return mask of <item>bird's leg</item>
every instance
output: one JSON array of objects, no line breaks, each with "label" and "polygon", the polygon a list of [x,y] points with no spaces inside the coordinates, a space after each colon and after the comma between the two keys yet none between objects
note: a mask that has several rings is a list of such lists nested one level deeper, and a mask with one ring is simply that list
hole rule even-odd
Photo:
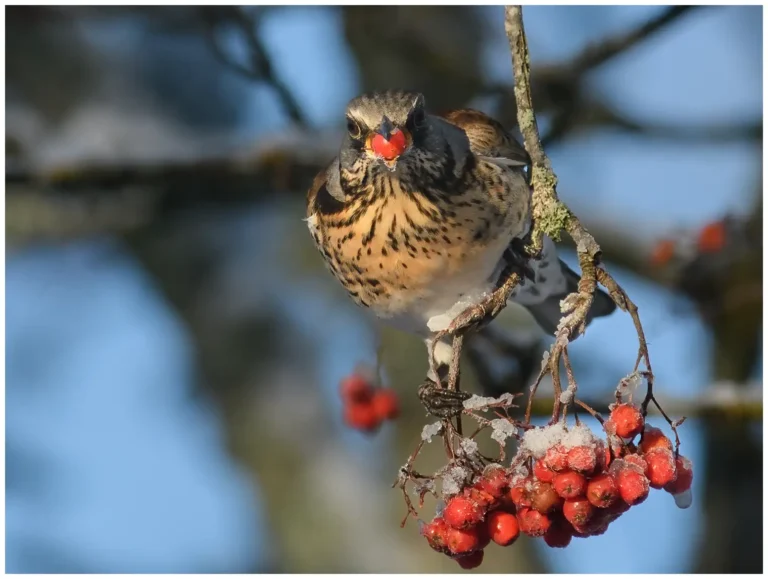
[{"label": "bird's leg", "polygon": [[505,306],[512,292],[520,281],[520,275],[516,272],[512,272],[506,279],[502,285],[478,303],[469,307],[460,313],[449,325],[446,329],[436,333],[433,339],[436,341],[447,335],[465,334],[471,331],[479,329],[484,325],[494,319]]},{"label": "bird's leg", "polygon": [[461,414],[463,410],[463,402],[471,397],[469,393],[457,390],[450,390],[438,387],[432,379],[426,378],[425,382],[418,388],[418,396],[427,412],[432,415],[442,419],[449,419]]},{"label": "bird's leg", "polygon": [[460,364],[460,358],[463,347],[464,337],[464,333],[458,333],[453,336],[452,347],[452,359],[449,367],[448,382],[448,389],[455,391],[459,390]]}]

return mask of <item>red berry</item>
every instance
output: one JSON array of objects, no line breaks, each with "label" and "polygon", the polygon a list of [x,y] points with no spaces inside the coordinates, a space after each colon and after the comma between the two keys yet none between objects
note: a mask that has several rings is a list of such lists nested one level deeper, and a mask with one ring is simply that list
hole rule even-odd
[{"label": "red berry", "polygon": [[463,496],[477,504],[484,511],[498,504],[499,500],[495,498],[490,494],[485,491],[480,489],[477,484],[470,487],[465,488],[463,492]]},{"label": "red berry", "polygon": [[679,455],[675,461],[677,476],[677,478],[673,481],[664,486],[664,490],[674,495],[682,493],[690,489],[693,478],[692,464],[688,459],[681,455]]},{"label": "red berry", "polygon": [[449,500],[443,512],[443,517],[449,526],[458,529],[466,529],[473,526],[482,521],[485,513],[483,508],[478,505],[475,501],[462,496],[456,496]]},{"label": "red berry", "polygon": [[674,240],[664,239],[658,242],[654,248],[650,260],[652,264],[660,267],[669,263],[675,254],[675,250],[676,244]]},{"label": "red berry", "polygon": [[567,455],[567,460],[568,468],[574,471],[587,475],[591,474],[595,469],[597,465],[597,457],[594,449],[587,446],[578,446],[570,449]]},{"label": "red berry", "polygon": [[644,424],[644,420],[640,411],[637,407],[629,404],[620,404],[615,406],[610,415],[610,419],[615,427],[615,431],[618,436],[627,439],[631,439],[642,432]]},{"label": "red berry", "polygon": [[507,494],[507,495],[514,504],[518,508],[531,506],[531,501],[529,495],[528,488],[532,482],[530,476],[517,482],[514,486],[512,486]]},{"label": "red berry", "polygon": [[559,509],[562,504],[563,500],[558,494],[550,483],[546,483],[538,481],[533,484],[528,494],[532,508],[542,513],[548,513]]},{"label": "red berry", "polygon": [[585,498],[567,499],[563,505],[563,515],[567,521],[571,523],[575,527],[585,525],[592,515],[594,511],[594,506]]},{"label": "red berry", "polygon": [[445,552],[447,549],[445,542],[447,532],[450,527],[448,526],[443,517],[436,517],[431,522],[424,525],[421,529],[421,533],[427,540],[430,547],[439,552]]},{"label": "red berry", "polygon": [[610,446],[601,442],[600,441],[598,448],[597,454],[598,462],[596,469],[599,473],[607,470],[611,463],[612,459],[611,453]]},{"label": "red berry", "polygon": [[390,135],[389,141],[380,134],[375,134],[371,142],[371,149],[379,156],[387,160],[393,160],[403,153],[407,146],[407,139],[402,131],[395,129]]},{"label": "red berry", "polygon": [[668,437],[666,437],[660,429],[646,424],[643,433],[641,441],[639,445],[639,449],[642,454],[645,454],[656,448],[663,448],[672,451],[673,449],[672,443]]},{"label": "red berry", "polygon": [[357,373],[354,373],[342,379],[340,386],[340,395],[345,402],[365,402],[370,400],[373,394],[373,390],[369,381]]},{"label": "red berry", "polygon": [[473,569],[479,567],[482,563],[484,556],[484,550],[478,550],[473,553],[456,558],[457,563],[464,569]]},{"label": "red berry", "polygon": [[706,225],[700,230],[697,241],[697,247],[700,252],[705,253],[714,253],[720,251],[726,243],[727,235],[725,223],[722,221],[716,221]]},{"label": "red berry", "polygon": [[586,490],[587,482],[585,477],[578,473],[571,471],[566,471],[555,476],[552,483],[555,490],[559,495],[565,499],[575,498],[583,495]]},{"label": "red berry", "polygon": [[533,537],[539,537],[544,535],[551,525],[551,521],[548,516],[535,510],[527,508],[520,508],[517,515],[520,530],[527,535]]},{"label": "red berry", "polygon": [[375,412],[380,420],[394,420],[399,414],[399,400],[395,391],[388,388],[380,388],[375,391],[372,398],[372,404]]},{"label": "red berry", "polygon": [[675,480],[677,476],[677,472],[675,460],[672,451],[665,448],[654,448],[645,455],[647,466],[645,473],[650,482],[650,486],[656,489],[660,489]]},{"label": "red berry", "polygon": [[504,511],[498,510],[489,513],[487,520],[487,527],[490,538],[492,541],[502,546],[507,546],[512,544],[518,538],[520,531],[518,521],[516,516]]},{"label": "red berry", "polygon": [[559,444],[548,449],[543,459],[544,466],[555,472],[559,472],[567,469],[568,467],[567,451]]},{"label": "red berry", "polygon": [[502,468],[496,467],[491,467],[486,469],[481,478],[476,482],[474,486],[490,495],[495,499],[501,498],[504,494],[508,487],[508,477]]},{"label": "red berry", "polygon": [[553,480],[555,473],[551,470],[544,464],[543,460],[539,460],[534,463],[533,469],[533,473],[538,480],[544,482],[550,482]]},{"label": "red berry", "polygon": [[644,474],[631,466],[618,469],[615,478],[621,499],[630,506],[642,503],[647,497],[649,493],[649,481]]},{"label": "red berry", "polygon": [[595,506],[601,508],[605,508],[610,506],[618,499],[619,495],[615,482],[611,475],[604,473],[597,475],[590,480],[587,485],[586,496],[589,502]]},{"label": "red berry", "polygon": [[351,403],[345,406],[344,411],[344,419],[349,427],[366,432],[376,430],[380,424],[380,420],[371,404],[369,403],[357,402],[359,403]]},{"label": "red berry", "polygon": [[483,541],[483,526],[477,526],[467,529],[457,529],[452,527],[448,527],[445,533],[445,543],[451,553],[458,555],[463,555],[484,548]]},{"label": "red berry", "polygon": [[543,536],[545,542],[549,547],[556,548],[565,548],[570,544],[573,534],[573,530],[571,526],[566,523],[563,519],[559,518],[553,520],[552,524]]},{"label": "red berry", "polygon": [[647,463],[644,458],[637,454],[630,453],[625,455],[622,459],[627,463],[636,466],[640,471],[644,473],[647,468]]}]

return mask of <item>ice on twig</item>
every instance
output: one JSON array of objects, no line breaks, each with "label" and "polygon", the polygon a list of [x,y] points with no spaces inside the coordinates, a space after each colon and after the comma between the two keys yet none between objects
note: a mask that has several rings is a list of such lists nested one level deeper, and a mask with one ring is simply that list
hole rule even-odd
[{"label": "ice on twig", "polygon": [[574,392],[569,388],[561,393],[559,400],[561,404],[567,405],[572,403],[574,396]]},{"label": "ice on twig", "polygon": [[461,447],[465,454],[469,456],[474,455],[478,450],[478,444],[474,440],[467,438],[461,439]]},{"label": "ice on twig", "polygon": [[461,467],[455,466],[449,469],[442,477],[442,489],[444,494],[451,495],[458,494],[463,487],[467,477],[467,471]]},{"label": "ice on twig", "polygon": [[470,410],[479,410],[487,407],[492,404],[496,403],[496,399],[490,397],[486,397],[474,395],[463,402],[464,408]]},{"label": "ice on twig", "polygon": [[468,410],[481,410],[493,406],[510,406],[514,404],[514,396],[510,393],[505,393],[497,398],[473,395],[468,399],[463,402],[464,408]]},{"label": "ice on twig", "polygon": [[431,479],[424,479],[418,481],[414,486],[414,491],[420,495],[427,492],[435,492],[435,482]]},{"label": "ice on twig", "polygon": [[632,396],[642,381],[642,375],[638,372],[634,372],[621,379],[616,389],[616,393],[623,398],[628,398]]},{"label": "ice on twig", "polygon": [[517,433],[517,429],[510,421],[503,419],[495,419],[491,421],[491,427],[493,428],[493,432],[490,437],[501,444],[505,442],[507,438],[515,436]]},{"label": "ice on twig", "polygon": [[422,432],[421,437],[423,441],[430,443],[433,436],[437,435],[441,432],[442,428],[442,422],[436,422],[431,424],[424,426]]}]

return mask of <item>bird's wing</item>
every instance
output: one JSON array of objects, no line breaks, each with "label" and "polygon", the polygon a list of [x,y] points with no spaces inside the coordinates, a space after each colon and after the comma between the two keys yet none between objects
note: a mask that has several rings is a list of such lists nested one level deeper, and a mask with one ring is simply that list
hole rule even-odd
[{"label": "bird's wing", "polygon": [[482,112],[471,109],[460,109],[451,111],[443,116],[446,121],[462,129],[466,134],[469,140],[471,150],[474,154],[501,165],[512,167],[523,167],[529,165],[530,159],[526,151],[516,140],[499,122]]},{"label": "bird's wing", "polygon": [[339,200],[337,195],[332,195],[329,189],[333,189],[333,184],[328,182],[332,179],[332,171],[334,164],[332,163],[329,167],[319,172],[314,179],[307,193],[306,216],[306,221],[313,239],[317,247],[325,254],[320,238],[322,226],[323,217],[340,212],[344,207],[343,201]]}]

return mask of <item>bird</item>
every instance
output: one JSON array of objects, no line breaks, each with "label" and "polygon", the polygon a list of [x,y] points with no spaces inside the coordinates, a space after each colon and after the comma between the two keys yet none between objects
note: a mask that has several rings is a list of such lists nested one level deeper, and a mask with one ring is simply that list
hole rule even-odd
[{"label": "bird", "polygon": [[[477,109],[456,109],[441,115],[428,113],[422,93],[403,90],[368,92],[351,100],[345,109],[346,129],[337,157],[315,177],[307,193],[306,220],[313,241],[330,270],[356,304],[366,308],[386,324],[421,337],[435,356],[426,380],[437,384],[450,364],[453,349],[445,334],[435,342],[435,336],[449,328],[459,314],[487,299],[513,266],[522,268],[523,280],[508,297],[528,310],[544,332],[554,334],[562,317],[560,301],[577,289],[579,276],[559,259],[554,242],[545,235],[538,259],[526,259],[521,243],[531,228],[531,188],[527,170],[531,163],[527,152],[501,123]],[[611,314],[617,306],[603,290],[597,290],[586,321]]]}]

